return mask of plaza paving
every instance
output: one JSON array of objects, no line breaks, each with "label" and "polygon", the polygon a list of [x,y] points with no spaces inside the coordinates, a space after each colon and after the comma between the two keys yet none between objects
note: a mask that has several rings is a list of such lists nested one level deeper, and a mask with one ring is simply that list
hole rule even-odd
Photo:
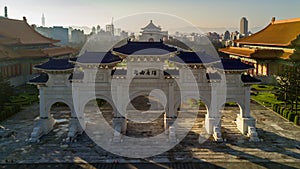
[{"label": "plaza paving", "polygon": [[[0,161],[2,167],[19,168],[61,168],[63,167],[72,168],[82,167],[99,168],[197,168],[201,167],[210,168],[220,167],[227,168],[268,168],[300,168],[300,128],[287,121],[271,111],[255,103],[251,103],[251,115],[257,119],[257,129],[261,142],[254,143],[249,141],[246,137],[239,133],[235,126],[234,119],[239,111],[237,107],[230,107],[222,111],[222,130],[224,141],[223,143],[215,143],[211,138],[201,144],[198,141],[199,133],[203,132],[203,123],[205,110],[200,110],[196,123],[185,139],[172,149],[156,156],[145,159],[138,159],[121,157],[108,152],[98,146],[85,134],[78,137],[77,142],[68,144],[64,142],[67,132],[67,123],[63,120],[58,124],[52,132],[42,138],[40,143],[28,143],[24,140],[28,139],[33,127],[34,119],[38,114],[38,104],[28,107],[21,112],[5,121],[0,124],[5,128],[5,132],[0,139]],[[130,136],[134,136],[134,130],[138,131],[138,128],[145,131],[138,134],[149,134],[149,129],[145,130],[142,125],[129,124]],[[66,113],[64,109],[56,109],[57,113]],[[153,147],[145,145],[145,152]],[[159,130],[160,125],[156,125],[155,130]],[[160,123],[161,119],[156,122]]]}]

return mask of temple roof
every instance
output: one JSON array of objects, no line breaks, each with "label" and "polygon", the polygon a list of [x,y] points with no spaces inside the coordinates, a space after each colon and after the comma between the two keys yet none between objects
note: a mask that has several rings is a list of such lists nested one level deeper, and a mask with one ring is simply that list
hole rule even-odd
[{"label": "temple roof", "polygon": [[37,65],[34,67],[35,69],[46,70],[54,71],[56,70],[60,71],[61,70],[69,70],[74,68],[74,64],[70,63],[69,60],[70,59],[48,59],[50,60],[46,62],[39,65]]},{"label": "temple roof", "polygon": [[226,47],[228,48],[223,48],[219,49],[219,51],[224,53],[238,56],[249,57],[251,56],[251,54],[255,53],[255,49],[244,48],[240,47]]},{"label": "temple roof", "polygon": [[247,74],[248,75],[242,74],[241,77],[242,82],[245,83],[259,83],[262,81],[258,79],[257,79],[252,76]]},{"label": "temple roof", "polygon": [[91,63],[102,64],[108,64],[113,63],[120,62],[123,60],[117,56],[114,55],[110,52],[87,52],[87,51],[79,57],[77,58],[73,58],[70,60],[75,61],[78,63],[83,63],[87,64]]},{"label": "temple roof", "polygon": [[48,74],[46,73],[42,73],[38,76],[33,78],[34,79],[29,80],[29,82],[27,83],[32,84],[43,84],[47,82],[49,78]]},{"label": "temple roof", "polygon": [[171,47],[163,43],[162,41],[158,42],[138,42],[128,41],[127,44],[117,48],[114,48],[113,51],[123,54],[128,55],[163,55],[168,54],[168,53],[177,51],[177,48]]},{"label": "temple roof", "polygon": [[286,50],[280,49],[254,49],[239,47],[226,47],[228,48],[223,48],[219,49],[219,51],[227,54],[238,56],[251,58],[256,59],[282,59],[287,60],[285,59],[290,59],[290,57],[293,53],[293,50],[284,49]]},{"label": "temple roof", "polygon": [[150,23],[146,26],[143,28],[141,28],[142,30],[147,31],[161,31],[161,28],[156,26],[156,25],[153,24],[152,20],[150,20]]},{"label": "temple roof", "polygon": [[276,46],[285,47],[291,45],[292,41],[294,41],[300,34],[300,17],[295,19],[281,20],[277,21],[273,20],[269,25],[260,31],[248,37],[242,39],[236,40],[237,43],[247,45],[257,45],[272,46]]},{"label": "temple roof", "polygon": [[22,20],[17,20],[5,18],[0,18],[0,44],[8,45],[19,44],[28,45],[45,44],[49,44],[59,42],[59,40],[55,40],[50,38],[48,38],[40,34],[31,27],[26,21]]},{"label": "temple roof", "polygon": [[242,62],[238,59],[221,59],[221,63],[223,64],[217,64],[215,67],[219,69],[222,69],[226,71],[245,71],[250,69],[254,69],[254,66],[246,64]]},{"label": "temple roof", "polygon": [[170,58],[169,61],[178,63],[183,64],[205,64],[219,61],[221,59],[211,56],[204,52],[188,52],[180,51],[179,54]]}]

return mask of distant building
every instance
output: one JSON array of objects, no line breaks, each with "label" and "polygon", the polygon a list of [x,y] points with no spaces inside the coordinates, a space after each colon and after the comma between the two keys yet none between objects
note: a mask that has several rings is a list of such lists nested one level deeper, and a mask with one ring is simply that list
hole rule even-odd
[{"label": "distant building", "polygon": [[168,31],[162,31],[161,28],[153,24],[152,20],[150,20],[150,22],[146,27],[142,28],[141,35],[139,37],[139,41],[143,41],[156,42],[161,40],[168,39]]},{"label": "distant building", "polygon": [[106,32],[112,33],[111,34],[113,37],[114,35],[114,31],[115,31],[114,29],[114,25],[113,24],[110,24],[106,25]]},{"label": "distant building", "polygon": [[55,40],[44,36],[35,31],[27,22],[25,17],[21,20],[10,19],[2,17],[0,17],[0,73],[5,77],[9,78],[11,85],[16,86],[24,84],[35,75],[32,67],[37,64],[44,61],[50,57],[62,57],[71,55],[74,51],[74,49],[66,47],[61,47],[54,45],[60,40]]},{"label": "distant building", "polygon": [[245,36],[249,35],[248,34],[248,20],[244,17],[243,17],[240,22],[240,33],[244,35]]},{"label": "distant building", "polygon": [[83,30],[75,29],[71,31],[71,37],[70,42],[73,44],[81,44],[85,42],[86,40],[86,35],[85,37],[84,32]]},{"label": "distant building", "polygon": [[56,44],[60,45],[68,45],[69,43],[69,37],[68,28],[64,28],[61,26],[56,26],[52,27],[37,27],[36,30],[37,31],[41,34],[47,37],[60,40],[61,41]]},{"label": "distant building", "polygon": [[44,14],[42,14],[41,23],[42,21],[42,26],[45,27],[45,18]]},{"label": "distant building", "polygon": [[260,31],[252,35],[235,41],[239,47],[231,47],[220,49],[220,51],[227,54],[232,58],[240,59],[244,62],[252,65],[256,68],[252,70],[251,69],[250,73],[257,76],[260,76],[264,83],[273,83],[275,79],[274,79],[284,68],[288,68],[292,66],[300,61],[300,54],[299,50],[300,46],[300,18],[284,20],[275,21],[274,17],[271,22],[267,27]]}]

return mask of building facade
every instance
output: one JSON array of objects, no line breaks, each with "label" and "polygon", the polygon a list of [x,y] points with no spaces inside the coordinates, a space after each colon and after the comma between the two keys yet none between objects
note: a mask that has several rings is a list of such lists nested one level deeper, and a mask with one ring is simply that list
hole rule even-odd
[{"label": "building facade", "polygon": [[243,62],[253,65],[255,69],[248,71],[253,75],[260,77],[264,83],[276,83],[276,75],[280,74],[284,69],[294,65],[295,63],[299,63],[299,59],[300,57],[299,52],[300,42],[299,38],[300,32],[300,19],[298,18],[295,19],[281,20],[276,21],[274,17],[271,22],[267,27],[256,33],[248,37],[234,41],[238,44],[238,47],[231,47],[220,49],[220,52],[226,53],[232,58],[239,59]]},{"label": "building facade", "polygon": [[74,51],[73,49],[66,47],[59,47],[54,44],[60,41],[51,39],[41,35],[37,32],[27,23],[26,18],[22,20],[18,20],[6,18],[0,18],[0,70],[3,76],[9,78],[11,85],[16,86],[24,84],[30,79],[34,76],[33,66],[41,62],[50,57],[70,56]]}]

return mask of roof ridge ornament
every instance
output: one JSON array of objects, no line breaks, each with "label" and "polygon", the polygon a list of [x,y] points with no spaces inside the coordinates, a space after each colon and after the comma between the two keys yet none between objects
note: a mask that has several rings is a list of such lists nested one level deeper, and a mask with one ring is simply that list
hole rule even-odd
[{"label": "roof ridge ornament", "polygon": [[276,19],[275,17],[272,17],[271,22],[273,25],[275,23]]}]

